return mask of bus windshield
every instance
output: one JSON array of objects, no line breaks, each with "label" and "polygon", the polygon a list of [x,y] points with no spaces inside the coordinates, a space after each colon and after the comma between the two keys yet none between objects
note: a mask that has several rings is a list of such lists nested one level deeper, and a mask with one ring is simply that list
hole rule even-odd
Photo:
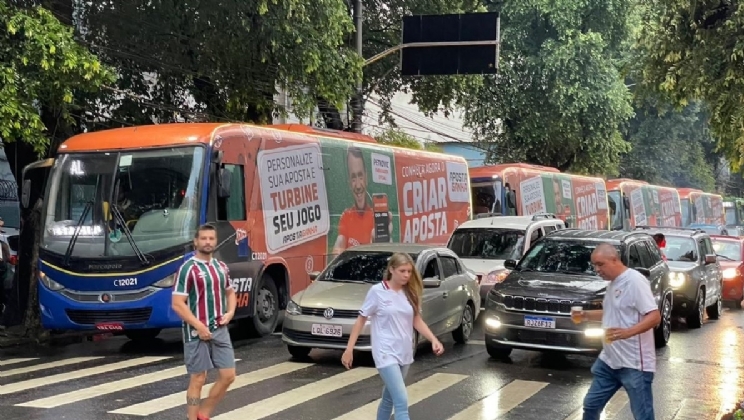
[{"label": "bus windshield", "polygon": [[202,146],[115,152],[61,154],[53,166],[47,187],[42,249],[69,258],[129,257],[136,256],[147,259],[147,254],[191,242],[199,221],[199,195],[205,150]]}]

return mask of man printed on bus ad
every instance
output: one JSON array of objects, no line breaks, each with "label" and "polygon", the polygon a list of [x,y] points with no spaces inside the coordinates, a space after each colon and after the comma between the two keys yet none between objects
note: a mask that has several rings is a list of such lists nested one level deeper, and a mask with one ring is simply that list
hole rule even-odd
[{"label": "man printed on bus ad", "polygon": [[[383,239],[387,235],[387,241],[392,242],[392,234],[393,228],[387,201],[387,196],[383,194],[370,194],[367,188],[368,178],[367,166],[361,150],[355,146],[349,146],[347,150],[346,163],[348,180],[353,202],[342,214],[338,223],[338,235],[334,244],[332,254],[332,259],[349,247],[375,242],[378,235]],[[384,219],[389,223],[385,232]],[[372,197],[372,207],[367,197]]]}]

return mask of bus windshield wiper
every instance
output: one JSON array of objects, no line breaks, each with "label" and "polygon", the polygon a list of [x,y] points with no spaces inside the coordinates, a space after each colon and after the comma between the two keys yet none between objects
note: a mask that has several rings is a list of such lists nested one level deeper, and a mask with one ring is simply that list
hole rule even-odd
[{"label": "bus windshield wiper", "polygon": [[93,201],[87,201],[82,213],[75,227],[75,231],[74,231],[67,248],[64,256],[63,265],[70,267],[69,266],[69,260],[81,231],[84,222],[86,218],[93,206]]},{"label": "bus windshield wiper", "polygon": [[146,257],[144,253],[141,252],[136,243],[129,228],[128,227],[124,218],[118,209],[118,205],[114,205],[110,207],[113,214],[115,218],[115,222],[122,226],[122,229],[130,244],[135,253],[143,266],[145,265],[149,265],[149,261]]}]

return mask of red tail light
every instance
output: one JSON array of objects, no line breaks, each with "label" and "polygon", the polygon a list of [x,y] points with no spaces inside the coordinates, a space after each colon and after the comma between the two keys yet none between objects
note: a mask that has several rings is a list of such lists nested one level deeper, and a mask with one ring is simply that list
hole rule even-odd
[{"label": "red tail light", "polygon": [[18,261],[17,255],[12,255],[9,259],[9,263],[14,266],[17,265]]}]

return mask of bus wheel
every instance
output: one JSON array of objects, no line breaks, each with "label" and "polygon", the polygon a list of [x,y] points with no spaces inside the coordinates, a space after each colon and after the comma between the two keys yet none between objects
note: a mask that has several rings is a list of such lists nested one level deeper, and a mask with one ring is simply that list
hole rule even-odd
[{"label": "bus wheel", "polygon": [[140,329],[138,330],[127,330],[123,333],[125,333],[126,337],[133,341],[146,341],[155,339],[160,333],[162,329]]},{"label": "bus wheel", "polygon": [[279,296],[277,288],[273,278],[268,274],[264,273],[261,278],[259,284],[254,288],[253,303],[255,310],[255,315],[248,321],[249,334],[254,337],[262,337],[273,333],[276,327],[279,317]]}]

